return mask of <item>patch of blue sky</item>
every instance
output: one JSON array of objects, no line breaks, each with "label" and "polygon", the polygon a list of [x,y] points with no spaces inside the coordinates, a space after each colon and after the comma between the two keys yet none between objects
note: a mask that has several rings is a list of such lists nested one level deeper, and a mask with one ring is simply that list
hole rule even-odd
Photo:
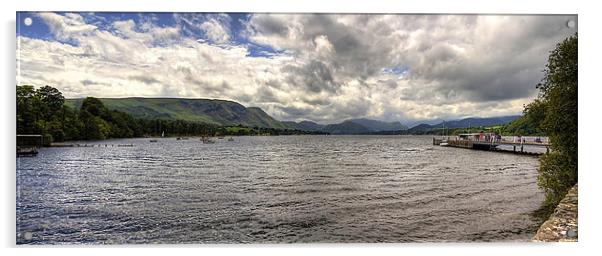
[{"label": "patch of blue sky", "polygon": [[248,51],[247,57],[257,57],[272,58],[275,56],[287,55],[288,52],[283,50],[277,50],[269,46],[247,42],[246,44]]},{"label": "patch of blue sky", "polygon": [[[215,45],[220,47],[241,46],[247,48],[248,52],[247,56],[252,57],[273,58],[274,56],[289,55],[290,53],[284,50],[275,49],[268,45],[260,44],[250,41],[245,32],[251,15],[247,13],[225,13],[229,18],[219,18],[220,13],[177,13],[177,14],[166,12],[150,13],[128,12],[81,12],[76,14],[81,15],[86,23],[97,27],[101,30],[110,32],[116,35],[119,34],[113,26],[114,21],[123,21],[132,20],[136,25],[133,29],[138,32],[145,32],[146,29],[145,24],[163,28],[168,27],[179,27],[182,36],[195,39],[200,42]],[[46,23],[33,12],[17,12],[17,36],[21,36],[51,41],[57,41],[77,46],[78,42],[71,39],[59,39],[54,36]],[[221,25],[225,26],[230,38],[228,45],[220,45],[212,41],[200,27],[201,23],[213,18],[214,19],[218,18]],[[25,18],[30,18],[32,21],[32,25],[26,26],[24,22]],[[57,14],[64,16],[66,12],[57,12]],[[178,16],[186,19],[186,22],[178,18]]]},{"label": "patch of blue sky", "polygon": [[410,71],[410,67],[406,65],[398,65],[396,66],[388,67],[383,69],[382,72],[382,73],[396,76],[401,79],[402,78],[406,77],[409,73]]},{"label": "patch of blue sky", "polygon": [[247,28],[247,24],[251,18],[251,14],[245,13],[228,13],[231,19],[231,29],[232,33],[231,37],[233,42],[237,44],[246,46],[248,50],[247,57],[256,57],[273,58],[274,56],[289,55],[290,53],[284,50],[278,50],[268,45],[255,43],[249,40],[244,33]]},{"label": "patch of blue sky", "polygon": [[[19,36],[40,39],[49,41],[54,39],[50,29],[42,19],[37,16],[32,12],[17,12],[16,23],[16,35]],[[31,24],[26,26],[25,22],[27,18],[31,19]]]}]

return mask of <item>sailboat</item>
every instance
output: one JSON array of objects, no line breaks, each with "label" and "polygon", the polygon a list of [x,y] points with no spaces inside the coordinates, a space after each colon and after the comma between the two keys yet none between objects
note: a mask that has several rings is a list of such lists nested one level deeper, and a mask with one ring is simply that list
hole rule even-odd
[{"label": "sailboat", "polygon": [[[449,145],[447,141],[447,139],[446,137],[445,139],[441,141],[440,146],[447,146]],[[445,127],[445,122],[443,122],[443,132],[445,134],[443,134],[445,138],[446,132]]]},{"label": "sailboat", "polygon": [[164,131],[162,131],[162,134],[161,136],[163,139],[164,135]]}]

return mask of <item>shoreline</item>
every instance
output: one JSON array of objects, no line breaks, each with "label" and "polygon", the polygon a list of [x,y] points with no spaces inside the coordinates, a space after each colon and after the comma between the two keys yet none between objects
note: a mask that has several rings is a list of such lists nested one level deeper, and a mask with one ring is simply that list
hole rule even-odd
[{"label": "shoreline", "polygon": [[[202,138],[203,136],[194,135],[196,136],[167,136],[163,137],[159,136],[137,137],[119,138],[111,138],[99,140],[73,140],[58,142],[52,142],[51,146],[42,146],[45,147],[64,147],[64,145],[75,144],[89,144],[101,142],[106,142],[115,140],[138,139],[174,139],[179,137],[182,138]],[[383,134],[385,135],[377,134],[314,134],[284,134],[280,135],[225,135],[222,137],[267,137],[290,136],[367,136],[373,136],[400,137],[404,136],[417,137],[423,136],[426,137],[431,135],[404,134]],[[215,138],[220,136],[206,136],[204,137]]]},{"label": "shoreline", "polygon": [[578,242],[578,184],[575,184],[567,193],[567,194],[559,203],[552,214],[539,228],[537,232],[532,239],[533,242]]}]

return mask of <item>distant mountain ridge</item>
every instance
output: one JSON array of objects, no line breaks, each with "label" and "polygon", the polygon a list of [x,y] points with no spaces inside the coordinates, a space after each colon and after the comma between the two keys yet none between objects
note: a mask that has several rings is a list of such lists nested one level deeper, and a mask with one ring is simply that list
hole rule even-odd
[{"label": "distant mountain ridge", "polygon": [[409,129],[399,122],[386,122],[362,118],[363,119],[352,119],[344,121],[340,123],[324,125],[309,121],[295,122],[282,122],[289,127],[300,130],[327,132],[333,134],[424,134],[440,130],[445,125],[446,128],[454,128],[475,127],[497,125],[501,125],[506,124],[520,117],[519,115],[510,115],[512,116],[489,117],[485,118],[477,117],[473,117],[436,123],[436,121],[431,121],[434,125],[423,123],[418,124]]},{"label": "distant mountain ridge", "polygon": [[364,134],[376,132],[380,132],[404,130],[408,128],[399,122],[387,122],[363,118],[359,119],[350,119],[339,123],[324,125],[309,121],[294,122],[288,121],[282,122],[287,126],[294,129],[312,131],[318,131],[327,132],[333,134]]},{"label": "distant mountain ridge", "polygon": [[354,122],[350,120],[347,120],[340,123],[327,125],[322,128],[321,131],[336,135],[347,134],[364,134],[370,132],[370,129],[360,124]]},{"label": "distant mountain ridge", "polygon": [[292,122],[294,121],[283,121],[283,125],[284,124],[288,127],[293,129],[311,131],[320,131],[326,125],[323,125],[310,121]]},{"label": "distant mountain ridge", "polygon": [[[209,99],[158,98],[150,98],[132,97],[130,98],[99,98],[108,109],[121,111],[129,114],[137,118],[179,120],[201,122],[219,125],[242,125],[251,127],[282,128],[288,128],[283,123],[271,117],[261,109],[256,107],[246,107],[236,102],[223,100]],[[65,103],[67,105],[79,109],[83,99],[67,99]]]},{"label": "distant mountain ridge", "polygon": [[407,134],[422,134],[441,129],[444,127],[447,128],[457,128],[476,127],[497,125],[501,125],[509,123],[515,120],[521,116],[519,115],[509,115],[511,116],[487,117],[488,118],[474,117],[466,118],[458,120],[452,120],[443,122],[433,125],[423,123],[415,126],[407,130]]},{"label": "distant mountain ridge", "polygon": [[[280,121],[275,119],[258,107],[246,107],[236,102],[224,100],[212,99],[159,98],[129,97],[131,98],[98,98],[108,109],[121,111],[129,114],[136,118],[178,120],[200,122],[229,126],[241,125],[249,127],[258,127],[284,129],[291,129],[316,132],[315,131],[327,132],[331,134],[424,134],[438,130],[443,127],[444,122],[446,128],[455,128],[487,126],[509,123],[519,117],[518,115],[485,118],[473,117],[443,122],[433,125],[422,123],[409,128],[398,122],[388,122],[363,118],[349,119],[339,123],[325,125],[309,121],[294,122],[290,121]],[[78,109],[84,99],[66,99],[65,105]],[[431,120],[424,122],[435,123]]]},{"label": "distant mountain ridge", "polygon": [[406,130],[407,128],[406,126],[402,125],[399,121],[391,122],[387,122],[376,120],[362,118],[360,119],[351,119],[350,121],[357,124],[361,125],[367,128],[372,132],[393,131],[402,130]]}]

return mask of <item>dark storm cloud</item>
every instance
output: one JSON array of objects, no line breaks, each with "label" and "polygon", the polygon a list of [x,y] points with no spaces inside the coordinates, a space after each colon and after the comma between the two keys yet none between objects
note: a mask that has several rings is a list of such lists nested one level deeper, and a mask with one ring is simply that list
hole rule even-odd
[{"label": "dark storm cloud", "polygon": [[[334,16],[317,15],[307,17],[308,21],[304,27],[308,29],[304,35],[305,40],[312,40],[319,36],[323,35],[329,40],[333,47],[336,54],[330,60],[335,68],[335,72],[339,73],[343,76],[354,76],[360,79],[365,79],[377,73],[390,62],[392,47],[391,41],[381,40],[379,37],[391,35],[389,27],[384,24],[375,25],[378,29],[373,30],[368,33],[359,29],[360,27],[345,25],[336,21]],[[370,15],[361,15],[356,22],[358,26],[369,21],[371,17]]]},{"label": "dark storm cloud", "polygon": [[279,102],[279,101],[275,95],[270,87],[265,86],[259,88],[256,94],[255,101],[259,103],[270,103]]},{"label": "dark storm cloud", "polygon": [[[277,48],[287,48],[294,51],[300,55],[312,50],[312,43],[317,37],[325,36],[332,45],[335,54],[327,60],[333,68],[333,72],[345,76],[356,76],[364,79],[380,71],[384,64],[390,62],[390,53],[392,49],[392,42],[371,35],[388,36],[392,30],[386,23],[378,23],[374,25],[377,29],[368,32],[360,30],[362,23],[370,21],[373,15],[359,15],[357,23],[350,26],[338,22],[335,15],[315,14],[297,16],[296,28],[295,24],[283,25],[287,20],[286,15],[254,16],[251,22],[253,28],[262,35],[267,35],[280,38],[287,42],[280,45],[276,44]],[[292,30],[298,34],[294,35],[296,42],[289,42]]]},{"label": "dark storm cloud", "polygon": [[[306,116],[330,115],[337,119],[350,115],[380,115],[385,118],[402,117],[406,114],[396,114],[413,108],[417,113],[422,108],[431,108],[431,112],[444,112],[448,109],[467,109],[461,104],[480,104],[485,108],[493,108],[492,102],[512,101],[532,98],[536,92],[535,85],[540,81],[547,57],[555,44],[575,32],[566,27],[566,22],[575,16],[553,16],[404,15],[254,15],[249,22],[249,39],[292,52],[296,58],[311,60],[306,62],[290,64],[280,70],[286,77],[285,82],[306,93],[326,93],[343,100],[344,104],[315,105],[310,99],[301,97],[302,102],[318,107],[307,110]],[[374,102],[353,102],[353,98],[373,97],[393,103],[398,102],[390,97],[387,101],[387,94],[403,102],[395,106],[380,102],[378,112],[371,107],[363,108],[360,104],[374,105]],[[412,71],[395,78],[384,78],[383,71],[403,66]],[[520,112],[516,103],[507,104],[508,113]],[[349,90],[350,83],[362,87],[359,90]],[[341,97],[350,91],[355,94]],[[484,111],[475,109],[470,112]]]},{"label": "dark storm cloud", "polygon": [[322,62],[314,60],[303,66],[299,67],[290,65],[282,68],[282,71],[289,74],[287,78],[288,81],[296,86],[302,86],[311,92],[318,93],[324,90],[331,92],[335,92],[339,86],[335,81],[331,69],[327,65]]},{"label": "dark storm cloud", "polygon": [[[460,54],[450,47],[447,42],[432,42],[428,49],[423,51],[425,57],[424,62],[431,64],[422,68],[414,68],[414,77],[439,83],[437,91],[455,91],[457,100],[467,100],[475,102],[497,101],[517,99],[532,96],[536,91],[535,86],[542,77],[542,72],[548,55],[554,44],[571,34],[564,24],[565,19],[554,16],[526,17],[512,17],[513,22],[509,22],[500,28],[498,33],[492,36],[481,35],[477,33],[484,33],[488,31],[480,31],[476,33],[477,40],[472,41],[474,51],[467,54]],[[478,40],[480,36],[484,37],[484,43]]]},{"label": "dark storm cloud", "polygon": [[256,16],[253,21],[254,21],[253,25],[256,29],[260,30],[260,33],[267,35],[284,35],[288,32],[288,28],[285,23],[281,22],[283,21],[272,16]]},{"label": "dark storm cloud", "polygon": [[306,109],[302,109],[294,107],[284,107],[278,106],[277,108],[281,111],[285,113],[289,118],[290,119],[295,119],[301,117],[305,117],[307,114],[308,110]]}]

